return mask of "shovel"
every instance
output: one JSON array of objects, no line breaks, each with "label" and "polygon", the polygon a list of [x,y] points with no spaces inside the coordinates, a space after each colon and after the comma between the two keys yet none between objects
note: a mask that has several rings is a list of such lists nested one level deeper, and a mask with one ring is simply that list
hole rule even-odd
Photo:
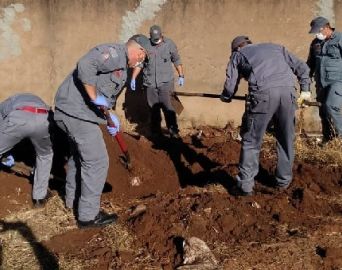
[{"label": "shovel", "polygon": [[[129,170],[129,172],[132,168],[132,166],[130,156],[128,150],[128,148],[124,140],[121,132],[119,132],[114,136],[119,146],[121,151],[123,154],[124,155],[119,158],[121,158],[120,162],[121,161],[125,168]],[[102,109],[107,121],[107,125],[111,127],[115,127],[115,125],[110,116],[108,109],[104,108],[102,108]]]},{"label": "shovel", "polygon": [[304,100],[302,104],[302,105],[311,106],[321,107],[322,106],[321,102],[317,102]]},{"label": "shovel", "polygon": [[[185,92],[181,92],[177,91],[173,93],[171,100],[171,102],[175,110],[178,115],[182,112],[184,108],[181,102],[178,97],[179,96],[197,97],[214,98],[220,98],[221,96],[220,94],[204,93]],[[307,101],[303,101],[302,105],[320,107],[322,104],[319,102]],[[247,97],[247,95],[243,96],[234,96],[230,99],[237,100],[246,101]]]},{"label": "shovel", "polygon": [[[178,91],[173,93],[178,96],[193,96],[198,97],[215,98],[219,98],[222,96],[219,94],[204,93],[200,93],[178,92]],[[246,100],[246,96],[234,96],[231,98],[237,100],[241,100],[245,101]]]},{"label": "shovel", "polygon": [[[177,91],[176,93],[175,91],[171,97],[171,103],[175,110],[178,115],[183,111],[184,107],[178,97],[179,96],[197,97],[214,98],[220,98],[221,96],[220,94],[202,93],[197,93],[181,92]],[[246,96],[233,96],[232,99],[245,101],[246,100]]]}]

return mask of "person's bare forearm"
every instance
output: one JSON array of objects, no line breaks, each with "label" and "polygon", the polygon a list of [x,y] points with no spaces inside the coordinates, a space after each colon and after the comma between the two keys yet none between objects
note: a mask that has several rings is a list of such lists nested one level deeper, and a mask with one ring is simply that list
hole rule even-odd
[{"label": "person's bare forearm", "polygon": [[177,67],[176,65],[176,69],[178,73],[178,75],[181,76],[179,77],[184,76],[183,67],[182,65],[178,65]]},{"label": "person's bare forearm", "polygon": [[135,80],[139,74],[142,69],[143,68],[137,67],[136,66],[133,70],[132,75],[132,79],[134,79]]},{"label": "person's bare forearm", "polygon": [[87,93],[91,100],[95,100],[97,96],[97,94],[96,87],[92,85],[84,84],[83,84]]}]

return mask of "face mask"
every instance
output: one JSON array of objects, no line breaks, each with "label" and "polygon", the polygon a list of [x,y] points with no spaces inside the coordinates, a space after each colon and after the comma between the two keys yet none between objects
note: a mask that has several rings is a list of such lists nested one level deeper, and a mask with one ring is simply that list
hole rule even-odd
[{"label": "face mask", "polygon": [[316,38],[320,40],[325,40],[326,39],[326,35],[321,34],[323,33],[318,33],[317,35],[316,33]]},{"label": "face mask", "polygon": [[162,40],[161,37],[159,40],[155,42],[153,41],[152,43],[156,45],[160,44]]}]

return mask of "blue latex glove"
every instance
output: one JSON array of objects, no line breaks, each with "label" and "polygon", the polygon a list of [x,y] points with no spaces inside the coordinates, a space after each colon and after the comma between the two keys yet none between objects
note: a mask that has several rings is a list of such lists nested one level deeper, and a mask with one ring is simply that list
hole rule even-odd
[{"label": "blue latex glove", "polygon": [[136,90],[136,80],[134,79],[132,79],[130,85],[131,90],[134,91]]},{"label": "blue latex glove", "polygon": [[230,103],[232,100],[230,97],[225,96],[221,94],[220,99],[222,102]]},{"label": "blue latex glove", "polygon": [[114,123],[115,127],[112,127],[107,125],[107,129],[108,133],[112,136],[114,136],[119,132],[120,128],[120,122],[117,116],[111,113],[110,112],[110,116],[111,118]]},{"label": "blue latex glove", "polygon": [[98,106],[103,106],[107,108],[109,107],[109,105],[105,97],[101,94],[97,94],[97,96],[95,100],[92,100],[93,103]]},{"label": "blue latex glove", "polygon": [[185,82],[185,81],[184,77],[179,77],[178,80],[178,84],[179,86],[183,86]]},{"label": "blue latex glove", "polygon": [[11,167],[15,165],[15,161],[12,155],[10,155],[6,157],[1,163],[5,166],[10,168]]}]

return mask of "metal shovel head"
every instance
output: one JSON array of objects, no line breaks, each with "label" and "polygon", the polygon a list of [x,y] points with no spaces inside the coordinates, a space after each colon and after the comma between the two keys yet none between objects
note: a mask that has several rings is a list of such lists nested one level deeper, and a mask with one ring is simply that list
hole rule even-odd
[{"label": "metal shovel head", "polygon": [[171,103],[177,114],[178,115],[180,115],[184,109],[184,107],[176,94],[172,94],[171,99]]}]

